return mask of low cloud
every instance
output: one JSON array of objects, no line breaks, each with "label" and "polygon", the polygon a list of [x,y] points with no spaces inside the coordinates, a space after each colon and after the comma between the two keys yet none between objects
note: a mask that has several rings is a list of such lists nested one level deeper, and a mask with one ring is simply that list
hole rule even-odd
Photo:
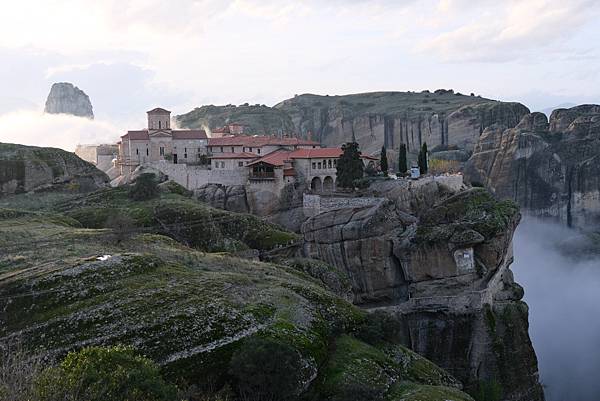
[{"label": "low cloud", "polygon": [[[600,390],[600,383],[597,379],[597,373],[600,369],[600,354],[597,350],[600,340],[600,257],[582,257],[580,249],[587,247],[578,233],[557,224],[544,223],[527,217],[520,225],[515,236],[515,261],[512,267],[516,279],[525,289],[525,301],[530,305],[530,334],[538,357],[542,383],[544,384],[548,401],[597,401]],[[576,258],[560,253],[559,248],[577,254]]]},{"label": "low cloud", "polygon": [[446,30],[430,38],[425,38],[418,47],[422,52],[434,53],[446,61],[494,62],[511,61],[526,55],[530,55],[540,49],[544,49],[549,53],[559,54],[563,51],[572,52],[572,48],[562,47],[572,36],[598,15],[599,9],[598,3],[592,0],[575,0],[566,2],[558,0],[534,0],[525,2],[514,0],[496,3],[485,2],[485,7],[471,5],[459,0],[440,1],[440,10],[455,15],[466,23]]},{"label": "low cloud", "polygon": [[61,114],[56,115],[30,111],[20,111],[11,113],[0,115],[0,125],[2,129],[0,133],[0,142],[9,143],[15,143],[28,145],[57,147],[69,151],[74,151],[78,144],[108,143],[117,141],[121,131],[111,124],[101,121]]}]

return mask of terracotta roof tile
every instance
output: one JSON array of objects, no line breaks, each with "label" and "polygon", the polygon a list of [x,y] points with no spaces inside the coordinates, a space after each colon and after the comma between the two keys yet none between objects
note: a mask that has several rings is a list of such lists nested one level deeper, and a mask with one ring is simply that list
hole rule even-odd
[{"label": "terracotta roof tile", "polygon": [[174,140],[197,139],[206,139],[208,138],[206,132],[203,130],[173,130],[172,133],[172,137]]},{"label": "terracotta roof tile", "polygon": [[305,146],[321,146],[318,142],[296,138],[279,138],[271,136],[261,136],[233,135],[209,139],[209,146],[235,146],[258,147],[269,145],[294,146],[304,145]]},{"label": "terracotta roof tile", "polygon": [[136,131],[129,131],[124,135],[120,137],[124,139],[135,140],[149,140],[148,130],[138,130]]},{"label": "terracotta roof tile", "polygon": [[286,160],[290,160],[289,155],[294,152],[283,150],[278,150],[273,152],[272,152],[249,164],[249,165],[253,165],[261,162],[275,166],[283,166]]}]

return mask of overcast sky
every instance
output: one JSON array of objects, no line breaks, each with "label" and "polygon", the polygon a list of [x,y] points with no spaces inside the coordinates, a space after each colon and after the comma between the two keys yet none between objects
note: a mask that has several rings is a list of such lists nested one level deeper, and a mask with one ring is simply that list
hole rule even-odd
[{"label": "overcast sky", "polygon": [[416,90],[444,88],[506,100],[522,101],[534,111],[564,103],[600,103],[600,27],[597,23],[600,12],[600,2],[591,0],[299,0],[24,0],[3,2],[0,29],[0,114],[22,109],[41,109],[52,82],[71,81],[90,95],[97,117],[120,126],[143,123],[144,111],[159,104],[181,114],[200,104],[257,103],[271,105],[299,93],[340,94],[381,90]]}]

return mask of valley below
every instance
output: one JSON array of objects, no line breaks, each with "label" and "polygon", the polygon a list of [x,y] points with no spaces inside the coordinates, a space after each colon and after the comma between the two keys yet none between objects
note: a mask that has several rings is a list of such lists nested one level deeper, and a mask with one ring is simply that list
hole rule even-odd
[{"label": "valley below", "polygon": [[523,220],[516,232],[514,242],[515,260],[513,267],[515,278],[525,289],[525,300],[530,308],[530,335],[539,360],[540,377],[548,401],[596,401],[600,392],[600,385],[594,372],[600,371],[600,354],[596,351],[600,340],[600,293],[600,256],[591,252],[577,252],[577,244],[589,249],[580,233],[555,223],[547,222],[530,217]]}]

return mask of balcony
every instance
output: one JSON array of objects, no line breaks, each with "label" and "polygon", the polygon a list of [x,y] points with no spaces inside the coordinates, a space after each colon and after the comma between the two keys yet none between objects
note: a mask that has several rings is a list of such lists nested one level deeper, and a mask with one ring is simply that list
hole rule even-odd
[{"label": "balcony", "polygon": [[266,171],[260,171],[256,172],[252,171],[249,175],[249,179],[252,180],[274,180],[275,178],[275,173],[271,171],[272,172]]}]

